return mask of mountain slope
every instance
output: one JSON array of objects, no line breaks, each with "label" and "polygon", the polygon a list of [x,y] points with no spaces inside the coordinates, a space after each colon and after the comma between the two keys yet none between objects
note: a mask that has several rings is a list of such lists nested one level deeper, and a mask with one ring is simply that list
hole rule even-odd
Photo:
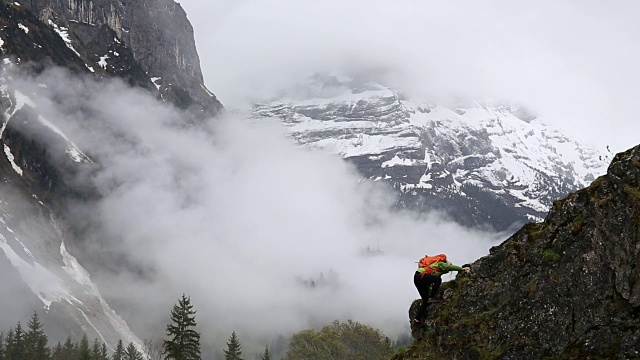
[{"label": "mountain slope", "polygon": [[[627,359],[640,357],[640,275],[638,267],[640,260],[640,145],[615,156],[606,174],[587,187],[556,202],[544,222],[528,224],[500,245],[491,249],[490,254],[472,263],[473,275],[461,275],[444,287],[445,302],[430,308],[425,329],[414,328],[415,343],[407,352],[397,355],[396,359],[458,358],[473,359],[570,359],[578,358],[601,359]],[[410,314],[414,313],[417,302],[413,304]]]},{"label": "mountain slope", "polygon": [[375,83],[360,83],[354,80],[340,80],[318,76],[312,78],[304,91],[296,91],[303,96],[284,98],[253,106],[254,118],[280,118],[295,141],[303,145],[324,149],[337,154],[356,165],[365,180],[389,182],[400,194],[399,206],[421,211],[436,209],[444,210],[460,223],[471,226],[490,226],[501,231],[513,224],[542,218],[554,200],[582,187],[604,172],[606,166],[602,154],[572,139],[521,109],[502,105],[471,103],[455,108],[408,100],[391,88]]},{"label": "mountain slope", "polygon": [[[64,77],[76,76],[89,82],[118,77],[131,86],[143,89],[166,101],[190,110],[202,118],[222,110],[219,102],[203,86],[196,54],[193,38],[185,16],[174,2],[170,16],[151,16],[169,3],[144,2],[150,11],[137,8],[136,19],[147,24],[162,19],[180,40],[172,43],[172,51],[182,54],[183,67],[145,63],[137,58],[132,47],[110,25],[109,21],[119,22],[118,17],[108,16],[100,19],[77,8],[77,4],[86,4],[98,13],[105,9],[96,2],[29,2],[24,4],[2,1],[0,5],[0,147],[0,259],[2,295],[0,325],[5,329],[14,326],[17,321],[26,320],[35,309],[45,309],[41,318],[49,330],[51,341],[64,341],[68,335],[79,339],[84,332],[91,338],[98,338],[112,348],[119,339],[141,345],[142,343],[104,299],[88,272],[77,258],[83,241],[80,225],[66,222],[66,206],[73,201],[98,198],[96,190],[73,180],[78,174],[91,171],[100,165],[86,154],[61,130],[41,112],[37,104],[43,93],[60,85]],[[164,58],[167,50],[164,45],[149,43],[136,47],[139,53],[143,48],[146,55]],[[56,76],[40,78],[40,83],[25,85],[24,79],[33,79],[36,75],[45,73],[53,66],[64,68]],[[164,73],[171,83],[160,86],[160,81],[150,75]],[[141,41],[145,40],[141,30],[133,33]],[[121,11],[132,11],[120,3]],[[83,121],[93,121],[87,113]],[[39,12],[37,17],[27,6]]]}]

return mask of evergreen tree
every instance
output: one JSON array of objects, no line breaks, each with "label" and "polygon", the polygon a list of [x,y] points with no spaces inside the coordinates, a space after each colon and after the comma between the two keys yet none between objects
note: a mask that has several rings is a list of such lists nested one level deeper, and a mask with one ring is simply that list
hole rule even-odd
[{"label": "evergreen tree", "polygon": [[91,348],[91,356],[93,360],[97,360],[99,358],[100,354],[100,345],[97,338],[94,338],[94,341]]},{"label": "evergreen tree", "polygon": [[271,360],[271,354],[268,347],[269,346],[265,346],[265,350],[264,352],[261,356],[261,360]]},{"label": "evergreen tree", "polygon": [[25,360],[45,360],[49,359],[51,353],[48,347],[48,338],[42,329],[42,324],[39,319],[37,312],[34,312],[28,324],[28,330],[25,336]]},{"label": "evergreen tree", "polygon": [[113,354],[112,355],[112,360],[124,360],[125,352],[124,346],[123,345],[122,340],[119,340],[117,344],[116,348]]},{"label": "evergreen tree", "polygon": [[194,329],[196,325],[195,316],[196,312],[190,302],[190,298],[183,294],[177,305],[174,305],[170,315],[171,324],[167,325],[167,336],[169,336],[169,340],[164,340],[164,349],[165,359],[184,360],[197,360],[201,359],[200,346],[200,334]]},{"label": "evergreen tree", "polygon": [[138,350],[133,343],[130,343],[126,349],[125,351],[125,355],[124,359],[127,360],[144,360],[143,356]]},{"label": "evergreen tree", "polygon": [[100,360],[109,360],[107,351],[107,347],[105,343],[103,342],[100,349],[100,354],[98,358]]},{"label": "evergreen tree", "polygon": [[227,344],[227,350],[224,350],[225,356],[225,360],[245,360],[241,358],[242,347],[236,334],[234,330],[231,335]]},{"label": "evergreen tree", "polygon": [[54,346],[52,350],[52,354],[51,358],[54,360],[58,360],[61,359],[60,353],[61,354],[63,350],[62,344],[59,341],[56,346]]},{"label": "evergreen tree", "polygon": [[5,341],[5,359],[7,360],[11,360],[15,359],[14,352],[14,342],[15,332],[10,328],[6,336]]},{"label": "evergreen tree", "polygon": [[70,337],[68,337],[63,345],[58,344],[54,349],[52,356],[52,360],[76,360],[77,347],[72,341]]},{"label": "evergreen tree", "polygon": [[23,330],[20,322],[18,322],[15,331],[13,347],[12,357],[7,360],[23,360],[25,357],[25,352],[26,348],[25,343],[25,334]]},{"label": "evergreen tree", "polygon": [[0,360],[5,360],[5,351],[4,336],[4,332],[0,332]]},{"label": "evergreen tree", "polygon": [[78,350],[77,359],[80,360],[92,360],[91,348],[90,347],[88,339],[86,334],[83,334]]},{"label": "evergreen tree", "polygon": [[[104,358],[102,352],[102,347],[97,338],[95,338],[92,346],[91,353],[92,360],[108,360],[108,357],[104,356]],[[105,346],[105,354],[106,352],[106,344]],[[104,345],[104,343],[101,344]]]}]

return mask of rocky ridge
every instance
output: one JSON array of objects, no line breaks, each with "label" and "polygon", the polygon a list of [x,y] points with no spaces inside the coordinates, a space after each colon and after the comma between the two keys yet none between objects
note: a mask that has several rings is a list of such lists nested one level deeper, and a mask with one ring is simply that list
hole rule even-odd
[{"label": "rocky ridge", "polygon": [[[462,274],[443,286],[444,302],[431,307],[424,327],[412,328],[416,342],[406,351],[397,355],[395,359],[625,359],[640,358],[640,225],[640,145],[615,156],[605,175],[597,179],[589,186],[555,202],[547,217],[541,223],[529,223],[500,245],[491,249],[490,254],[472,263],[473,275]],[[416,300],[409,312],[413,315],[420,300]]]}]

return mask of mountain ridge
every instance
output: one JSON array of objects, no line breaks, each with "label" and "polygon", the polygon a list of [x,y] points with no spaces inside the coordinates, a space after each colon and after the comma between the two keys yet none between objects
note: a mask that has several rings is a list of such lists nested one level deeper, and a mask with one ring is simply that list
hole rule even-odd
[{"label": "mountain ridge", "polygon": [[[473,275],[461,274],[443,287],[444,303],[430,307],[424,328],[412,327],[415,342],[406,352],[396,355],[395,359],[461,358],[470,359],[567,359],[571,358],[614,359],[638,358],[640,351],[640,277],[638,271],[640,240],[640,145],[614,156],[606,174],[594,181],[591,185],[555,202],[544,222],[528,224],[498,246],[492,248],[489,254],[471,264]],[[414,315],[420,300],[416,300],[409,311],[410,317]]]},{"label": "mountain ridge", "polygon": [[[302,145],[325,150],[343,157],[360,171],[363,180],[387,182],[399,195],[398,207],[418,211],[443,210],[463,225],[475,227],[491,227],[500,231],[533,219],[541,219],[549,209],[552,201],[584,186],[606,170],[603,154],[574,140],[519,107],[471,102],[453,108],[408,99],[398,91],[377,83],[318,76],[309,79],[308,91],[296,89],[297,93],[309,94],[308,98],[287,97],[252,106],[253,119],[274,118],[280,119],[292,139]],[[489,207],[477,202],[477,198],[485,199]]]}]

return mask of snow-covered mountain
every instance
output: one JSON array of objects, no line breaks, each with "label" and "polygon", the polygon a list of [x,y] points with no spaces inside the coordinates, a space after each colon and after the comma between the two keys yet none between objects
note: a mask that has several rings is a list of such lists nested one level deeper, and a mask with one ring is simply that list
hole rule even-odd
[{"label": "snow-covered mountain", "polygon": [[405,98],[394,89],[375,83],[358,83],[352,80],[339,80],[334,77],[313,76],[298,94],[253,106],[252,116],[256,118],[280,118],[294,140],[303,145],[327,150],[341,156],[355,165],[361,173],[363,179],[387,182],[400,192],[399,206],[421,211],[432,209],[444,210],[460,223],[475,226],[489,225],[501,231],[515,223],[540,219],[547,211],[553,201],[588,184],[606,171],[606,160],[603,154],[575,140],[520,108],[505,105],[470,102],[461,106],[451,107]]},{"label": "snow-covered mountain", "polygon": [[[43,309],[42,319],[53,341],[64,341],[68,335],[78,340],[84,332],[90,339],[97,338],[113,349],[118,340],[132,342],[142,349],[142,342],[103,297],[88,271],[87,260],[80,257],[84,234],[64,216],[69,201],[98,197],[94,189],[88,189],[70,181],[74,174],[94,168],[97,164],[76,145],[73,138],[54,125],[56,119],[47,119],[38,107],[38,89],[46,89],[53,84],[33,84],[33,88],[22,88],[17,80],[38,74],[53,66],[64,68],[68,75],[78,75],[97,81],[110,78],[119,78],[130,85],[147,91],[161,99],[205,119],[223,108],[216,98],[204,87],[191,27],[180,5],[171,0],[158,0],[126,4],[119,1],[104,0],[81,3],[74,1],[58,1],[0,2],[0,146],[2,150],[0,157],[0,286],[4,289],[0,301],[0,326],[6,330],[18,321],[27,319],[34,310]],[[171,31],[157,31],[165,27]]]},{"label": "snow-covered mountain", "polygon": [[[120,339],[137,344],[141,347],[142,343],[130,329],[124,320],[113,311],[102,296],[89,274],[72,254],[67,251],[67,243],[77,243],[78,239],[72,234],[62,220],[58,219],[56,209],[60,206],[58,196],[51,196],[50,191],[58,190],[57,172],[50,168],[41,148],[32,143],[19,132],[20,128],[45,132],[55,146],[49,146],[48,151],[54,152],[53,156],[64,157],[71,166],[92,165],[92,160],[79,149],[62,131],[41,115],[37,115],[37,107],[30,98],[31,94],[25,94],[13,88],[9,75],[17,67],[6,58],[0,77],[0,95],[3,105],[3,119],[0,132],[5,160],[0,165],[0,248],[4,254],[0,260],[9,272],[20,279],[32,292],[19,294],[26,303],[31,303],[34,309],[43,308],[46,312],[45,321],[51,320],[51,326],[66,327],[70,334],[78,335],[86,333],[112,346]],[[9,301],[17,294],[9,294],[4,297]],[[18,123],[15,127],[12,122]]]}]

